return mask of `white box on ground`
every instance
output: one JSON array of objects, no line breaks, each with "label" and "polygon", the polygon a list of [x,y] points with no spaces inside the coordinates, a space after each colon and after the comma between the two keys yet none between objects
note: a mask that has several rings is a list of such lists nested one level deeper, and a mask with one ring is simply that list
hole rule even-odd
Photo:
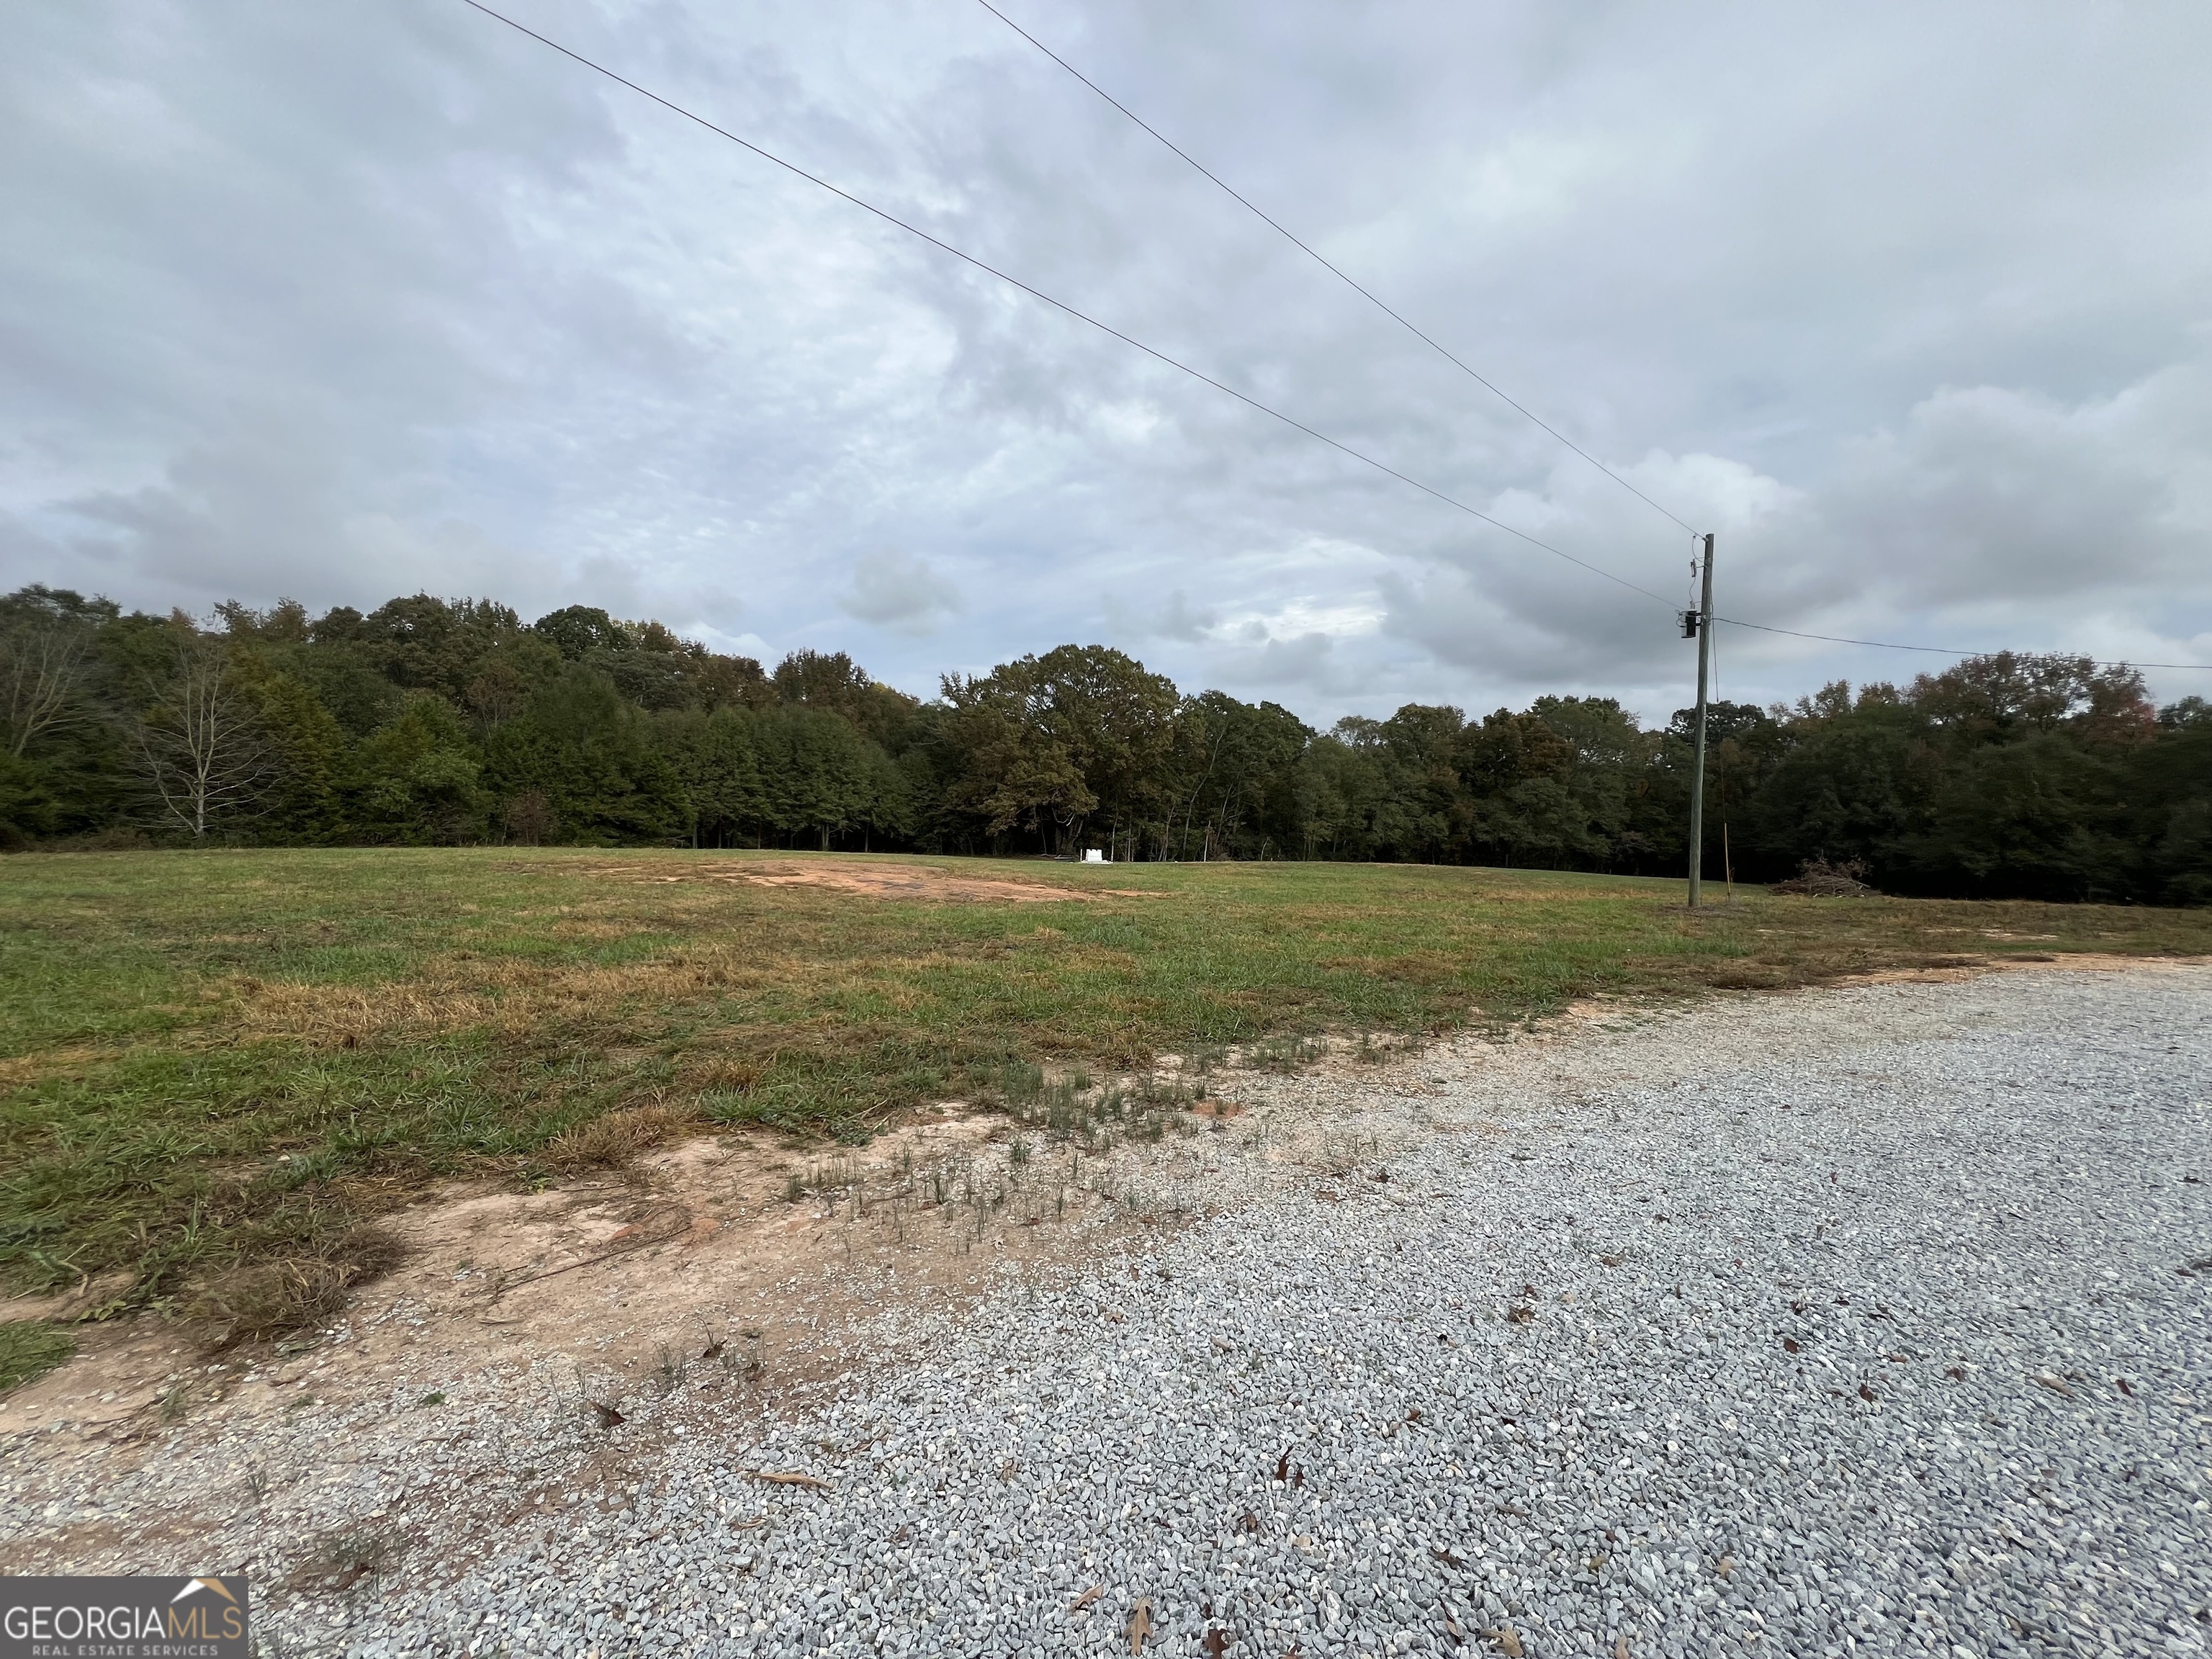
[{"label": "white box on ground", "polygon": [[1103,863],[1107,861],[1103,854],[1103,849],[1096,848],[1088,848],[1084,851],[1082,861],[1085,863]]}]

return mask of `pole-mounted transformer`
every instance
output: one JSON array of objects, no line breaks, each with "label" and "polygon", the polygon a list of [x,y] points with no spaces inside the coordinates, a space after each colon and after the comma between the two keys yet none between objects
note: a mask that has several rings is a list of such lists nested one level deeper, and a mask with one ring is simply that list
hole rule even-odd
[{"label": "pole-mounted transformer", "polygon": [[1681,637],[1686,640],[1698,637],[1700,631],[1700,616],[1697,610],[1685,610],[1680,613]]}]

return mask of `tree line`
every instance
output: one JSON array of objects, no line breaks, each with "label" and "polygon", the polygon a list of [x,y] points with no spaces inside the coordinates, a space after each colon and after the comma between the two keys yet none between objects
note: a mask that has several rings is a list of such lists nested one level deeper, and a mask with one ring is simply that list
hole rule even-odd
[{"label": "tree line", "polygon": [[[1072,644],[943,683],[929,702],[877,682],[842,653],[794,652],[773,669],[592,607],[570,606],[527,623],[503,604],[414,595],[362,611],[224,604],[210,621],[125,611],[113,602],[35,585],[0,599],[0,845],[640,844],[1070,855],[1096,847],[1121,860],[1390,860],[1673,875],[1685,867],[1692,717],[1649,730],[1611,698],[1553,696],[1470,720],[1455,707],[1408,704],[1385,720],[1349,716],[1322,732],[1277,704],[1182,691],[1118,650]],[[1716,704],[1709,725],[1707,873],[1757,881],[1792,875],[1810,860],[1853,866],[1887,891],[2189,904],[2212,902],[2212,708],[2197,697],[2158,710],[2135,672],[2070,657],[2003,653],[1971,659],[1904,685],[1832,684],[1791,705]]]}]

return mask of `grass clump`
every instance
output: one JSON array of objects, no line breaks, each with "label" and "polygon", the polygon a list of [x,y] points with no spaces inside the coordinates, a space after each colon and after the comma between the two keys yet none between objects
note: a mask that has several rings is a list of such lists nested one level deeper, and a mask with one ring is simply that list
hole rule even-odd
[{"label": "grass clump", "polygon": [[76,1345],[68,1332],[43,1320],[24,1320],[0,1322],[0,1395],[3,1395],[58,1367],[74,1355]]},{"label": "grass clump", "polygon": [[239,1244],[240,1260],[197,1280],[185,1299],[185,1312],[208,1334],[209,1346],[217,1351],[318,1328],[337,1318],[345,1307],[351,1287],[389,1271],[402,1256],[398,1241],[390,1232],[373,1224],[357,1224],[326,1241],[316,1253],[261,1255],[253,1251],[249,1236]]},{"label": "grass clump", "polygon": [[563,1176],[624,1166],[641,1153],[655,1148],[688,1132],[699,1120],[696,1113],[659,1101],[619,1109],[586,1121],[560,1135],[545,1148],[542,1159],[550,1169]]}]

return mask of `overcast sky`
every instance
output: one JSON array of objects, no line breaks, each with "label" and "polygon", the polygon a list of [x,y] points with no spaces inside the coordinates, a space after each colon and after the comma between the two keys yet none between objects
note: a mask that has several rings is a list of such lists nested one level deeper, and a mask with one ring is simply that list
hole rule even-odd
[{"label": "overcast sky", "polygon": [[[1688,534],[1441,361],[970,0],[732,4],[503,0],[527,24],[1290,416],[1658,596],[1632,592],[1516,540],[1016,292],[453,0],[273,6],[262,0],[78,0],[13,9],[0,101],[0,582],[49,581],[155,609],[295,596],[316,609],[421,591],[655,617],[726,650],[842,649],[906,690],[1067,641],[1115,644],[1182,683],[1282,702],[1317,723],[1419,699],[1484,710],[1553,690],[1611,694],[1656,719],[1687,700],[1694,659],[1668,612],[1688,598]],[[1482,374],[1717,544],[1722,613],[1819,634],[2212,663],[2212,6],[2094,3],[1747,5],[1000,0],[1008,14]],[[1761,702],[1941,662],[1723,629],[1722,692]],[[2212,674],[2156,673],[2160,698],[2212,690]]]}]

